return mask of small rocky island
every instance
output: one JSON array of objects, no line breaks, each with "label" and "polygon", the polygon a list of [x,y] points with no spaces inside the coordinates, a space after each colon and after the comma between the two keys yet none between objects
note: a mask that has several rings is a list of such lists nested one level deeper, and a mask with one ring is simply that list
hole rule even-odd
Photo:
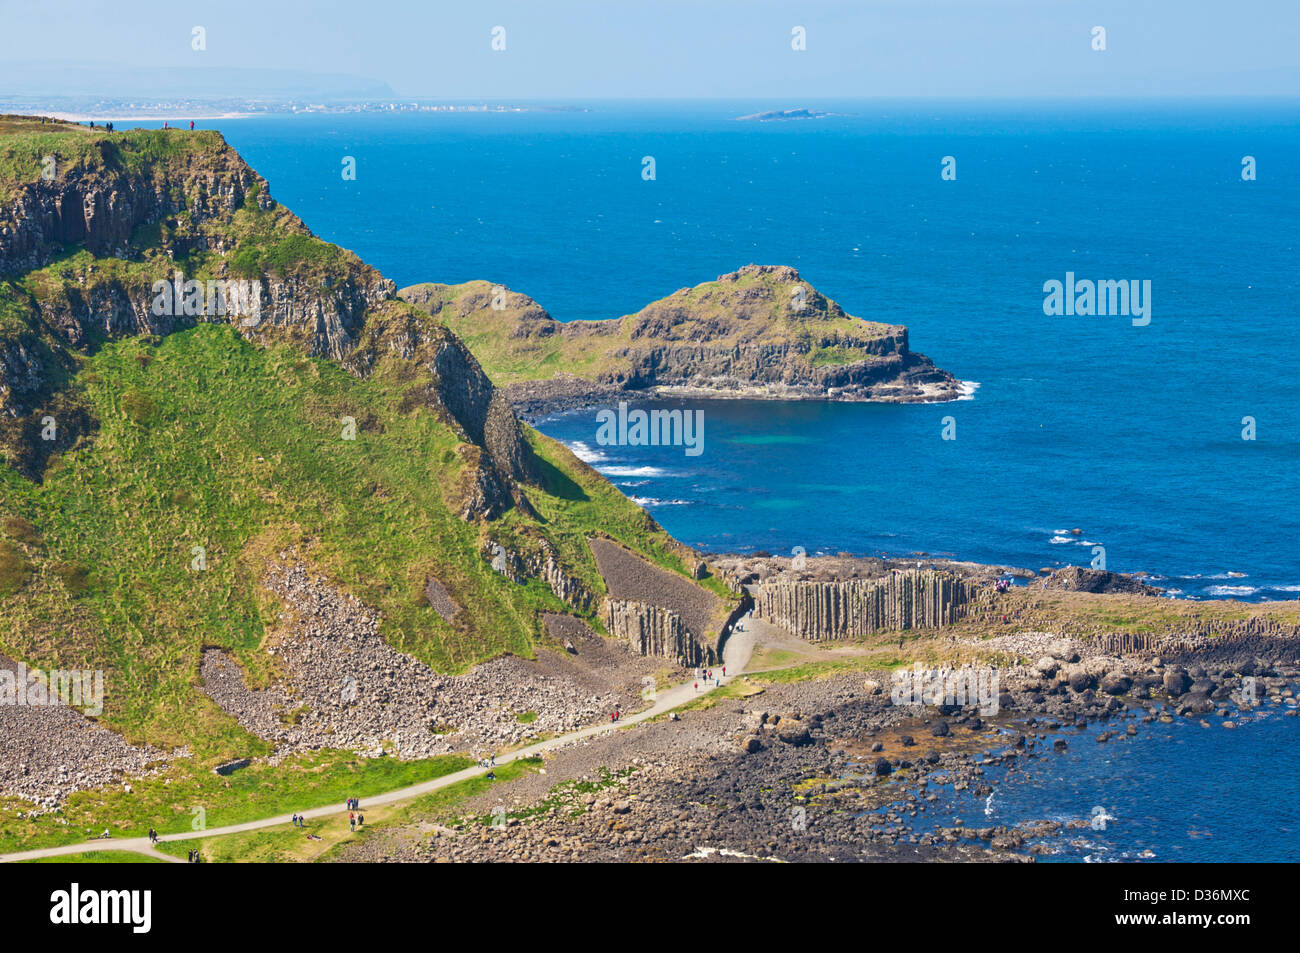
[{"label": "small rocky island", "polygon": [[628,396],[919,402],[945,402],[962,396],[962,381],[909,348],[907,328],[855,318],[805,282],[794,268],[751,264],[708,283],[681,289],[631,315],[609,320],[561,322],[554,319],[531,298],[481,280],[458,285],[422,284],[403,289],[398,295],[440,320],[462,339],[520,414],[530,418]]},{"label": "small rocky island", "polygon": [[760,122],[797,120],[827,118],[838,114],[818,110],[803,108],[768,111],[737,117],[737,121],[755,121]]}]

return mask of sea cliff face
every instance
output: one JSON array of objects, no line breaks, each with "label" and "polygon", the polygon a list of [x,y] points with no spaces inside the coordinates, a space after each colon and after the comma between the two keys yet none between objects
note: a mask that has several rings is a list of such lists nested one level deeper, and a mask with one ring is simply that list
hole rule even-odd
[{"label": "sea cliff face", "polygon": [[[168,149],[163,139],[152,157],[123,148],[121,142],[106,134],[83,137],[74,152],[50,142],[48,154],[14,155],[18,162],[25,158],[31,178],[13,184],[0,208],[0,273],[13,274],[45,266],[65,245],[80,244],[94,255],[124,257],[130,253],[134,229],[184,212],[195,224],[228,220],[252,192],[263,211],[275,207],[264,182],[216,133],[195,134],[203,139]],[[222,245],[196,241],[185,250],[206,247],[222,252]],[[76,135],[64,124],[49,123],[49,129]]]},{"label": "sea cliff face", "polygon": [[910,349],[907,327],[860,320],[815,290],[791,267],[750,265],[705,284],[682,289],[632,315],[605,321],[557,322],[531,299],[481,281],[457,286],[425,284],[403,289],[399,295],[442,321],[462,336],[520,413],[530,416],[606,400],[625,394],[770,399],[821,399],[905,402],[953,400],[961,394],[960,381]]},{"label": "sea cliff face", "polygon": [[[417,362],[428,375],[423,399],[466,437],[478,460],[466,492],[464,516],[490,518],[511,505],[528,506],[516,483],[533,477],[531,455],[509,403],[454,334],[396,299],[394,283],[351,253],[316,239],[300,220],[271,197],[266,182],[215,132],[166,131],[110,133],[62,123],[47,123],[37,136],[8,138],[3,144],[6,176],[0,184],[0,438],[9,460],[31,478],[39,478],[51,453],[70,448],[93,432],[94,424],[63,386],[84,356],[108,340],[135,335],[166,335],[204,321],[227,321],[255,342],[292,341],[306,354],[334,361],[365,377],[389,354]],[[187,280],[207,289],[208,283],[243,282],[254,296],[256,319],[215,313],[209,300],[197,315],[178,305],[158,308],[158,281],[184,288]],[[40,418],[53,413],[60,422],[56,440],[40,440]]]}]

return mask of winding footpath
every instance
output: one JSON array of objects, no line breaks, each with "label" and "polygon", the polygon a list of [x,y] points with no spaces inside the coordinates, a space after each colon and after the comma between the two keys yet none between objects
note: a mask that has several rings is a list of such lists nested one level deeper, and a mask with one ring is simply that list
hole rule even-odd
[{"label": "winding footpath", "polygon": [[[655,695],[654,704],[640,712],[622,717],[616,722],[603,722],[510,752],[497,759],[498,767],[519,759],[525,759],[599,735],[643,722],[668,712],[714,690],[713,686],[704,685],[697,691],[692,680]],[[0,863],[14,862],[104,850],[133,852],[169,862],[186,863],[182,859],[156,850],[146,836],[119,840],[111,838],[0,855]],[[744,672],[753,650],[755,634],[749,614],[739,619],[723,648],[723,665],[730,674],[718,680],[724,686]],[[475,766],[425,782],[365,798],[367,808],[409,800],[487,773],[491,769]],[[203,839],[291,824],[293,813],[218,828],[161,835],[158,841],[167,842]],[[337,804],[299,812],[301,817],[310,819],[330,817],[341,811]]]}]

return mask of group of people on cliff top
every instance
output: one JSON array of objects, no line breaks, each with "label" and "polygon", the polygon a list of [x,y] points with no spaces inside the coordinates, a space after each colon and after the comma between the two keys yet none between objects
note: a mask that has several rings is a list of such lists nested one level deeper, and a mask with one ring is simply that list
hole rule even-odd
[{"label": "group of people on cliff top", "polygon": [[[103,125],[104,129],[109,132],[114,132],[114,124],[110,121],[106,121]],[[167,130],[174,128],[170,126],[169,121],[163,120],[162,129]],[[189,120],[189,130],[192,131],[195,129],[195,121]],[[89,120],[88,123],[89,128],[95,128],[95,120]],[[46,118],[41,116],[40,120],[42,124],[45,124]]]}]

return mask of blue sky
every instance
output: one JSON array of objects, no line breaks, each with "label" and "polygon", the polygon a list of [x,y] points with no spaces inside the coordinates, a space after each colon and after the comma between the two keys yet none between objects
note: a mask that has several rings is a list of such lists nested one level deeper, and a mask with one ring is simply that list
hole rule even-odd
[{"label": "blue sky", "polygon": [[[0,0],[0,77],[34,59],[113,67],[276,68],[357,74],[386,82],[399,96],[455,99],[730,98],[776,99],[785,104],[836,97],[1287,95],[1300,91],[1300,0],[854,0],[850,2],[658,2],[535,0],[525,2],[400,0],[39,0],[34,4]],[[1097,25],[1106,27],[1107,51],[1092,50],[1090,31]],[[791,30],[806,28],[807,50],[791,50]],[[506,28],[506,51],[491,50],[491,30]],[[206,51],[191,49],[192,27],[206,29]]]}]

